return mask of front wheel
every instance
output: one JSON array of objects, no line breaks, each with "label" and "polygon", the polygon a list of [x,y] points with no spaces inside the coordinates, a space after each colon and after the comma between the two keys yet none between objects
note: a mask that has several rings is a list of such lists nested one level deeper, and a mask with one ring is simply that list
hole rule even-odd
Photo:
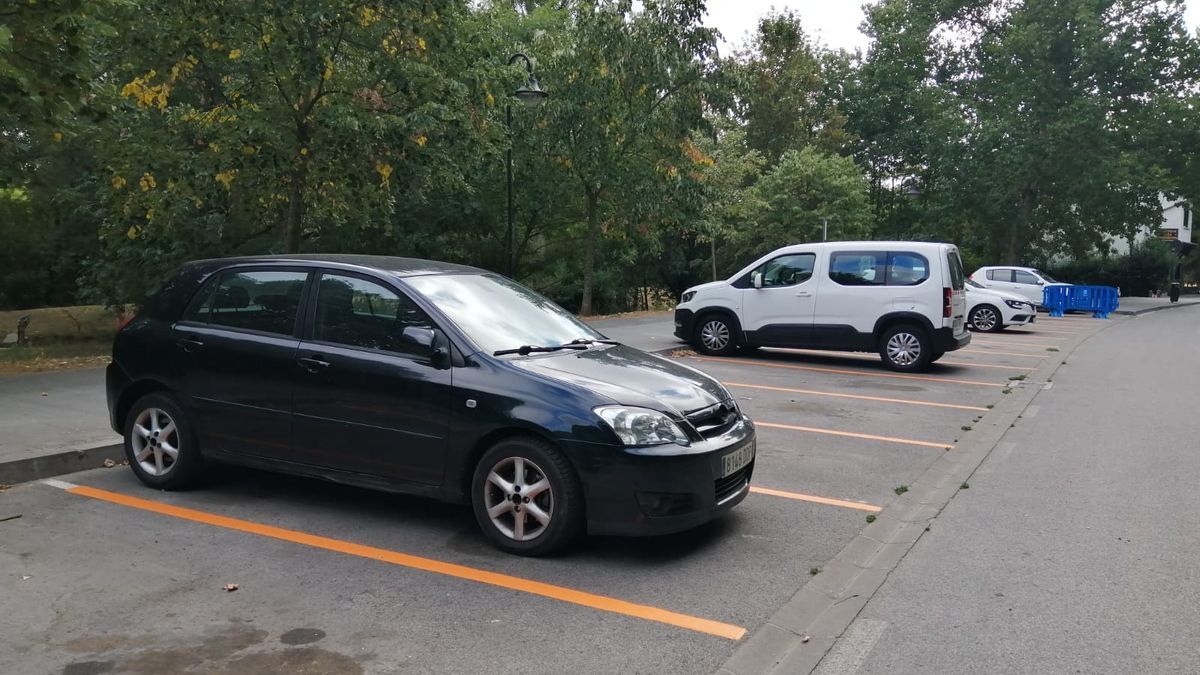
[{"label": "front wheel", "polygon": [[975,307],[971,312],[969,319],[969,325],[975,329],[982,332],[997,332],[1003,328],[1003,322],[1000,313],[995,307],[986,304]]},{"label": "front wheel", "polygon": [[701,354],[724,356],[732,354],[737,348],[737,329],[728,318],[720,314],[709,314],[701,317],[696,326],[693,344]]},{"label": "front wheel", "polygon": [[573,469],[564,456],[549,443],[537,438],[516,437],[499,442],[485,453],[477,465],[472,479],[472,506],[478,523],[486,536],[499,548],[510,553],[526,556],[542,556],[562,550],[582,532],[584,520],[583,493]]},{"label": "front wheel", "polygon": [[893,370],[904,372],[922,371],[932,360],[933,352],[930,340],[926,333],[918,327],[910,325],[897,325],[886,330],[881,337],[879,351],[884,364]]}]

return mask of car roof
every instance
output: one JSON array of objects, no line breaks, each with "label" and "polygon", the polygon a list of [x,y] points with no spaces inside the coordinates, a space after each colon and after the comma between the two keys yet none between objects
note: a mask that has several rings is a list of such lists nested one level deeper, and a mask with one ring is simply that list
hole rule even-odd
[{"label": "car roof", "polygon": [[794,244],[782,247],[771,253],[784,252],[831,249],[854,250],[892,250],[897,249],[920,250],[928,250],[932,248],[958,248],[953,244],[942,242],[902,241],[831,241]]},{"label": "car roof", "polygon": [[1038,268],[1013,265],[989,265],[987,266],[981,266],[977,271],[981,270],[1000,269],[1010,269],[1027,271],[1032,272],[1041,272]]},{"label": "car roof", "polygon": [[451,263],[423,259],[392,256],[351,254],[280,254],[272,255],[229,257],[196,261],[191,264],[213,269],[235,265],[246,265],[258,263],[300,263],[306,266],[315,266],[326,265],[340,267],[356,267],[388,272],[402,277],[435,274],[458,273],[489,273],[485,269]]}]

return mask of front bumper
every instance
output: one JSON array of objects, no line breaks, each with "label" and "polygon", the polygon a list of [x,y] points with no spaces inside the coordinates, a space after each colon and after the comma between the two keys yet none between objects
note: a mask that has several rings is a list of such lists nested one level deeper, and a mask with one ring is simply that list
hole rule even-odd
[{"label": "front bumper", "polygon": [[968,331],[959,337],[955,336],[952,328],[949,327],[935,328],[933,341],[935,350],[939,352],[948,352],[963,348],[969,344],[971,340],[971,335]]},{"label": "front bumper", "polygon": [[666,534],[690,529],[712,520],[740,503],[748,493],[755,460],[728,476],[723,476],[723,457],[757,443],[754,428],[748,418],[744,418],[726,433],[690,447],[691,454],[667,456],[636,455],[636,450],[619,446],[572,443],[570,449],[577,460],[586,495],[588,532],[592,534],[645,536]]},{"label": "front bumper", "polygon": [[689,341],[694,332],[694,325],[695,317],[694,313],[691,309],[681,308],[676,308],[674,318],[674,335],[684,341]]}]

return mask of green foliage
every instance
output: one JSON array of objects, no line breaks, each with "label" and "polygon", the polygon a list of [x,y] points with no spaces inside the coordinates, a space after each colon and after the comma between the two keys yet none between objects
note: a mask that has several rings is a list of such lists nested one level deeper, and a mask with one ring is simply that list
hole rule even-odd
[{"label": "green foliage", "polygon": [[1154,290],[1165,292],[1169,285],[1171,272],[1179,260],[1167,243],[1156,239],[1149,239],[1134,246],[1128,256],[1087,257],[1047,267],[1051,275],[1060,281],[1079,284],[1104,285],[1120,288],[1122,295],[1145,296]]}]

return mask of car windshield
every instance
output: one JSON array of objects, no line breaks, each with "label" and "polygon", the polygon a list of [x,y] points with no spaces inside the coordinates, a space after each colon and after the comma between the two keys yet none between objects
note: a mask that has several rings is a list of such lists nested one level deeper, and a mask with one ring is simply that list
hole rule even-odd
[{"label": "car windshield", "polygon": [[550,347],[562,345],[581,338],[599,340],[603,336],[551,301],[533,291],[505,278],[489,274],[450,274],[411,277],[405,281],[433,303],[455,323],[457,327],[483,350],[489,352],[518,348],[526,345]]},{"label": "car windshield", "polygon": [[1040,277],[1047,283],[1060,283],[1049,275],[1037,269],[1031,270]]},{"label": "car windshield", "polygon": [[969,287],[974,288],[981,289],[985,289],[985,287],[977,282],[969,278],[965,278],[965,282]]}]

